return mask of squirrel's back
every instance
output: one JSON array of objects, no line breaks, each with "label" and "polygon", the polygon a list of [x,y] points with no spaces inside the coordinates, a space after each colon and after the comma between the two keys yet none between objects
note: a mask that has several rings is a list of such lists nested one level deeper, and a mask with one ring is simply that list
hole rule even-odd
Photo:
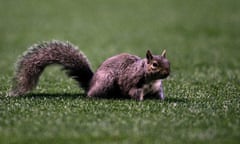
[{"label": "squirrel's back", "polygon": [[112,71],[114,71],[118,72],[122,70],[124,70],[128,67],[131,67],[131,63],[132,64],[140,60],[141,60],[141,58],[137,56],[126,53],[121,53],[123,54],[119,54],[111,57],[107,59],[102,63],[98,69],[98,71],[100,70],[104,70],[104,71],[108,69]]},{"label": "squirrel's back", "polygon": [[132,55],[127,53],[123,53],[111,57],[105,60],[100,66],[97,70],[92,79],[90,87],[90,91],[87,95],[92,96],[91,91],[96,89],[97,85],[101,85],[101,89],[97,90],[99,91],[94,93],[98,94],[93,96],[93,97],[97,97],[103,91],[106,95],[110,94],[111,95],[117,95],[117,93],[120,93],[120,95],[127,95],[127,91],[134,85],[140,81],[140,79],[144,78],[145,69],[146,61],[135,55]]}]

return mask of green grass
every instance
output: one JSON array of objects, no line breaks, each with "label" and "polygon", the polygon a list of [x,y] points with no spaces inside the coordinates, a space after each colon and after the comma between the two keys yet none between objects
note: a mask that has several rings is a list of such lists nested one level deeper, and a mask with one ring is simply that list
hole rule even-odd
[{"label": "green grass", "polygon": [[[193,0],[151,0],[147,1],[141,0],[129,0],[115,1],[111,0],[93,1],[84,0],[78,1],[57,0],[45,1],[32,0],[12,1],[0,0],[0,83],[0,143],[115,143],[229,143],[239,143],[240,139],[240,29],[240,2],[236,0],[203,0],[199,1]],[[146,100],[142,102],[131,100],[88,99],[76,85],[74,81],[67,78],[59,67],[48,68],[44,73],[36,90],[26,96],[16,98],[12,97],[5,97],[11,85],[11,80],[14,70],[14,64],[18,56],[32,44],[40,41],[52,39],[67,40],[79,46],[82,51],[86,54],[95,70],[106,58],[121,52],[127,52],[144,57],[147,49],[151,49],[153,53],[160,54],[163,48],[167,49],[167,56],[171,62],[172,70],[171,76],[164,83],[166,100],[162,101],[154,100]]]}]

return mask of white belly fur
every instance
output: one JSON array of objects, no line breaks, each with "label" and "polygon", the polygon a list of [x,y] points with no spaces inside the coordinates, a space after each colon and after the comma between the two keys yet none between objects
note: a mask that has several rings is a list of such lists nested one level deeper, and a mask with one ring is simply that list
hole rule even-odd
[{"label": "white belly fur", "polygon": [[157,94],[160,99],[164,99],[164,95],[163,90],[162,82],[161,80],[157,80],[150,83],[146,84],[145,84],[143,88],[144,92],[144,95],[151,94]]}]

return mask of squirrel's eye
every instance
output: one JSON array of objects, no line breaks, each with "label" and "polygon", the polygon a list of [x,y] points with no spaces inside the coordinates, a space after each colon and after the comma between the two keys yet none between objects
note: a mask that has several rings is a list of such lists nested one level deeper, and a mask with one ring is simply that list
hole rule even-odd
[{"label": "squirrel's eye", "polygon": [[151,65],[154,67],[158,67],[158,63],[155,62]]}]

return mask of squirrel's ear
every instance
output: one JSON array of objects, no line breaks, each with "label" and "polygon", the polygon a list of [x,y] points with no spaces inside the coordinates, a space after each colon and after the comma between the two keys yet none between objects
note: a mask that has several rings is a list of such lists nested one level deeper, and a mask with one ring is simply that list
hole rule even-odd
[{"label": "squirrel's ear", "polygon": [[153,58],[153,57],[150,50],[147,50],[146,56],[148,64]]},{"label": "squirrel's ear", "polygon": [[166,50],[164,49],[161,55],[162,57],[166,58]]}]

